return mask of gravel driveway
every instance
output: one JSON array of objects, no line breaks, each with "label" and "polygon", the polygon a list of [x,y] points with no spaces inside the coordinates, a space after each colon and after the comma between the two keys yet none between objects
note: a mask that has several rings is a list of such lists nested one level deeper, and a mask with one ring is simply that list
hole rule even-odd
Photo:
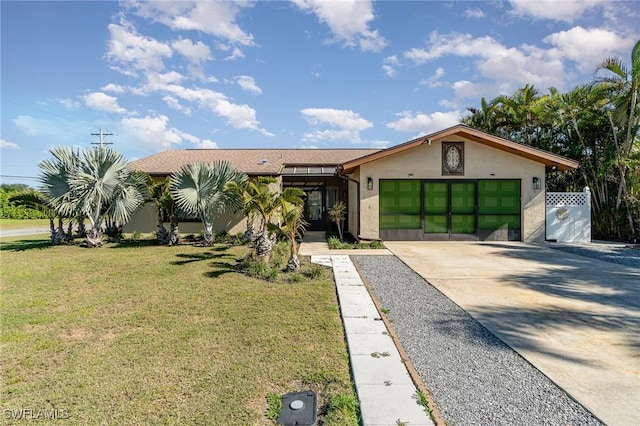
[{"label": "gravel driveway", "polygon": [[411,361],[426,385],[431,390],[442,417],[450,425],[597,425],[602,423],[534,367],[416,273],[394,256],[351,256],[383,308],[390,310],[388,316]]}]

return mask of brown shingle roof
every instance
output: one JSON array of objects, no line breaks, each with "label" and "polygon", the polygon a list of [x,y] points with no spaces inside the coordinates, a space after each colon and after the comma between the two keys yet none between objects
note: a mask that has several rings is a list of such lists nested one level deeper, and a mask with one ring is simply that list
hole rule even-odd
[{"label": "brown shingle roof", "polygon": [[198,161],[209,162],[214,162],[218,160],[227,160],[239,170],[250,175],[271,175],[278,174],[285,165],[337,165],[380,151],[376,149],[195,149],[191,150],[169,150],[136,160],[129,163],[130,168],[148,173],[152,175],[168,175],[175,172],[181,167],[189,163]]}]

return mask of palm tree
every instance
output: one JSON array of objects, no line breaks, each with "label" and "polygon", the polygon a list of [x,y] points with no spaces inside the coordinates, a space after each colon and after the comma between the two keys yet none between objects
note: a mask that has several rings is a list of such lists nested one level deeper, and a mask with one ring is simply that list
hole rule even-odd
[{"label": "palm tree", "polygon": [[334,222],[338,229],[340,241],[343,241],[343,229],[344,221],[346,217],[346,205],[343,201],[339,201],[330,208],[328,212],[330,220]]},{"label": "palm tree", "polygon": [[87,234],[85,240],[88,247],[102,247],[103,225],[107,219],[120,226],[129,221],[133,212],[144,202],[143,193],[144,182],[142,176],[129,170],[126,159],[119,152],[99,147],[80,152],[67,147],[52,149],[53,158],[40,163],[41,172],[40,181],[49,200],[50,205],[60,216],[72,218],[81,215],[89,220],[91,228]]},{"label": "palm tree", "polygon": [[463,118],[461,122],[473,128],[490,133],[495,133],[496,127],[496,106],[494,102],[487,102],[483,96],[480,102],[480,108],[468,107],[467,109],[471,114]]},{"label": "palm tree", "polygon": [[[170,179],[168,178],[160,182],[156,182],[149,176],[146,177],[146,185],[149,197],[149,201],[153,203],[157,214],[157,227],[156,238],[160,244],[172,246],[179,242],[178,226],[178,222],[175,210],[175,203],[170,191]],[[170,225],[170,229],[168,232],[164,225],[165,215],[169,215]]]},{"label": "palm tree", "polygon": [[278,216],[279,222],[278,224],[269,223],[268,226],[271,231],[280,231],[291,243],[290,257],[287,264],[287,271],[298,271],[300,268],[300,262],[298,256],[298,245],[297,238],[301,238],[308,223],[304,220],[303,209],[304,203],[302,198],[305,194],[302,189],[293,187],[288,187],[278,196],[276,201],[279,206]]},{"label": "palm tree", "polygon": [[[623,61],[617,58],[607,58],[596,67],[593,86],[613,108],[611,116],[611,126],[614,138],[619,146],[618,162],[619,183],[618,194],[616,198],[616,208],[619,208],[623,200],[625,201],[630,229],[633,237],[635,233],[635,227],[633,217],[633,207],[630,199],[626,176],[629,169],[629,160],[633,150],[638,149],[640,124],[640,39],[632,49],[631,58],[631,69],[627,68]],[[618,128],[621,134],[621,145],[618,141],[617,132]],[[605,71],[604,75],[600,71]]]},{"label": "palm tree", "polygon": [[243,205],[243,210],[248,217],[257,219],[258,232],[256,233],[254,244],[256,255],[263,260],[268,261],[276,241],[276,236],[274,232],[269,229],[269,225],[280,206],[278,198],[280,193],[272,190],[271,185],[276,183],[276,179],[271,177],[259,177],[255,180],[251,180],[244,185],[229,184],[228,188],[240,195]]},{"label": "palm tree", "polygon": [[242,207],[242,200],[236,192],[226,187],[228,182],[234,182],[239,185],[243,184],[247,179],[247,175],[237,170],[228,161],[218,161],[212,164],[200,162],[196,162],[185,165],[177,173],[171,177],[170,186],[170,191],[177,207],[187,215],[198,216],[202,221],[204,228],[204,245],[209,246],[213,245],[213,224],[216,218],[225,211],[237,209]]}]

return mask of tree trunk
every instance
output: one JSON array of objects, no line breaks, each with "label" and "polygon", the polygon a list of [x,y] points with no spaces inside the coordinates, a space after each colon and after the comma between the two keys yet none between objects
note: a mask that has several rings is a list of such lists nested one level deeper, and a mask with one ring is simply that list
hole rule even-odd
[{"label": "tree trunk", "polygon": [[214,242],[213,229],[213,225],[205,222],[204,226],[205,230],[204,231],[204,238],[203,245],[209,247],[213,246]]},{"label": "tree trunk", "polygon": [[253,217],[247,217],[247,228],[245,232],[245,238],[249,241],[253,242],[256,238],[254,227],[254,222]]},{"label": "tree trunk", "polygon": [[169,234],[164,226],[160,224],[159,223],[157,227],[156,236],[157,240],[160,245],[166,245],[170,242],[170,238]]},{"label": "tree trunk", "polygon": [[268,262],[272,251],[276,241],[275,233],[268,233],[266,229],[262,229],[258,235],[255,244],[256,254],[259,258],[264,260]]},{"label": "tree trunk", "polygon": [[175,215],[171,213],[170,218],[170,230],[169,243],[168,241],[169,246],[177,245],[179,242],[179,234],[178,227],[179,223],[176,219]]},{"label": "tree trunk", "polygon": [[85,221],[84,217],[80,216],[77,218],[78,226],[78,236],[80,237],[84,237],[86,236],[86,232]]},{"label": "tree trunk", "polygon": [[54,219],[50,217],[49,219],[50,231],[50,239],[52,244],[56,244],[55,242],[56,232]]},{"label": "tree trunk", "polygon": [[292,253],[288,261],[287,266],[287,271],[294,272],[299,271],[301,267],[301,265],[299,259],[297,255]]},{"label": "tree trunk", "polygon": [[102,247],[103,243],[103,233],[101,229],[97,228],[92,228],[87,234],[85,240],[88,248],[95,248]]}]

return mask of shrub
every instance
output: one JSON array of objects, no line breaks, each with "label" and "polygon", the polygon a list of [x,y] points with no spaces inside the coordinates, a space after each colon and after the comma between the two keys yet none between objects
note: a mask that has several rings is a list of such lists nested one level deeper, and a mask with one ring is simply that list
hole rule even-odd
[{"label": "shrub", "polygon": [[338,237],[334,236],[328,236],[327,241],[329,248],[333,250],[336,249],[349,249],[353,248],[353,244],[346,242],[341,241]]},{"label": "shrub", "polygon": [[268,263],[261,259],[256,259],[252,257],[246,257],[245,260],[246,270],[246,274],[251,277],[263,279],[273,281],[276,277],[277,279],[278,271],[271,267]]},{"label": "shrub", "polygon": [[215,236],[215,243],[226,244],[232,246],[240,246],[248,243],[248,241],[244,234],[245,233],[240,233],[232,235],[225,232]]},{"label": "shrub", "polygon": [[324,270],[325,270],[321,265],[317,264],[311,264],[309,268],[305,273],[305,274],[308,278],[313,280],[318,279],[324,275]]},{"label": "shrub", "polygon": [[300,283],[305,281],[305,276],[299,273],[293,273],[288,277],[288,281],[291,283]]},{"label": "shrub", "polygon": [[274,392],[269,392],[266,397],[267,403],[267,409],[265,413],[265,417],[270,420],[276,421],[282,408],[282,401],[281,396]]},{"label": "shrub", "polygon": [[270,262],[273,267],[279,270],[284,270],[287,264],[290,254],[290,242],[283,240],[279,240],[275,245],[273,250],[271,256]]},{"label": "shrub", "polygon": [[371,241],[369,244],[370,248],[373,249],[384,249],[385,247],[382,241]]}]

